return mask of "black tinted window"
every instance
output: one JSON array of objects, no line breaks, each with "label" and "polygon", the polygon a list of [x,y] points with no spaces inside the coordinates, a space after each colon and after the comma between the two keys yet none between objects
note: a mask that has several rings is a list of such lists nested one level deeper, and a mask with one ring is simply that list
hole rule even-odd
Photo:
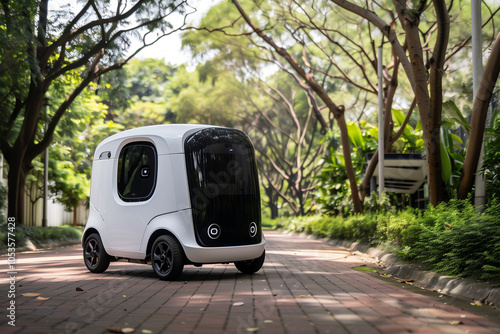
[{"label": "black tinted window", "polygon": [[143,142],[127,144],[120,153],[118,164],[118,192],[121,198],[125,201],[141,201],[149,199],[153,194],[156,182],[156,174],[157,156],[155,148],[151,143]]},{"label": "black tinted window", "polygon": [[[197,241],[201,246],[227,246],[259,243],[261,240],[260,195],[256,162],[253,145],[245,134],[238,130],[222,128],[210,128],[199,131],[187,138],[185,143],[186,165],[190,191],[193,220]],[[216,226],[221,233],[217,236],[211,235],[211,226]],[[253,225],[259,230],[254,233],[249,233]]]}]

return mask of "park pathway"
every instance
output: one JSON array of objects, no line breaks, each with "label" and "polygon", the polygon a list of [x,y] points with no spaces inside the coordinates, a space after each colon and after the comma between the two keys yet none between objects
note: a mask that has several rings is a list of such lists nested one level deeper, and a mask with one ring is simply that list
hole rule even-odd
[{"label": "park pathway", "polygon": [[267,245],[265,262],[262,270],[252,276],[239,273],[232,264],[205,265],[201,268],[187,266],[178,281],[166,282],[156,279],[150,266],[120,262],[113,262],[104,274],[92,274],[85,269],[81,254],[81,245],[37,252],[19,253],[16,258],[15,327],[8,325],[9,288],[6,257],[0,257],[2,272],[0,291],[3,313],[0,319],[0,334],[12,333],[95,334],[133,330],[137,333],[295,333],[299,334],[322,333],[500,333],[500,326],[484,317],[475,315],[380,279],[368,273],[351,269],[364,264],[363,259],[340,247],[331,246],[322,241],[274,232],[266,232]]}]

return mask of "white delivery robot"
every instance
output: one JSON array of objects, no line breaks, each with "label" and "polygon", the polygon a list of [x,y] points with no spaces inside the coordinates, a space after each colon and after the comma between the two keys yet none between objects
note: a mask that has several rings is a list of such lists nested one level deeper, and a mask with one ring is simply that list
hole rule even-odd
[{"label": "white delivery robot", "polygon": [[160,279],[173,280],[181,274],[185,264],[234,263],[237,269],[244,273],[254,273],[262,267],[265,257],[265,241],[261,228],[260,194],[254,148],[250,140],[243,132],[234,129],[203,125],[182,124],[150,126],[124,131],[102,141],[96,149],[92,170],[89,217],[82,238],[84,263],[90,272],[97,273],[105,272],[111,261],[118,260],[151,264],[155,273]]}]

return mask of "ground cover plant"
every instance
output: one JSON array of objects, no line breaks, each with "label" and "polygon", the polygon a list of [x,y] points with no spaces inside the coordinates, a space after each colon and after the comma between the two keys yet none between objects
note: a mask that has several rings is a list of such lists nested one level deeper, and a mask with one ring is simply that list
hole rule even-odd
[{"label": "ground cover plant", "polygon": [[[42,247],[49,244],[57,242],[79,242],[81,238],[83,229],[81,228],[69,226],[51,227],[27,226],[17,225],[15,230],[13,231],[16,248],[25,247],[29,240],[37,247]],[[0,251],[7,249],[7,242],[8,238],[7,234],[9,231],[6,225],[0,225]]]},{"label": "ground cover plant", "polygon": [[380,211],[346,217],[338,216],[321,216],[295,217],[278,221],[275,227],[294,232],[311,234],[319,237],[358,241],[375,246],[384,246],[397,253],[402,261],[421,264],[429,270],[456,277],[463,277],[500,282],[500,203],[494,199],[481,213],[468,200],[452,200],[447,203],[442,203],[435,207],[431,206],[424,212],[409,208],[399,211]]}]

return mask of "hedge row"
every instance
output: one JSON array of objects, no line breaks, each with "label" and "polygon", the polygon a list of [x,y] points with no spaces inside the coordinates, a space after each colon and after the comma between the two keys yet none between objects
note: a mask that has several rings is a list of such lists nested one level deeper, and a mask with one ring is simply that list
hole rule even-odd
[{"label": "hedge row", "polygon": [[413,209],[397,212],[383,212],[352,216],[347,218],[340,217],[316,216],[293,218],[280,222],[276,227],[295,232],[312,234],[319,237],[359,241],[373,245],[390,245],[403,261],[423,264],[427,269],[451,276],[476,278],[478,279],[500,281],[500,203],[493,203],[481,213],[477,212],[476,208],[467,201],[453,200],[435,207],[430,207],[423,213]]},{"label": "hedge row", "polygon": [[41,227],[17,225],[14,231],[9,231],[7,225],[0,225],[0,250],[4,250],[7,249],[8,236],[8,232],[12,232],[14,235],[15,244],[16,248],[25,247],[28,239],[37,247],[53,242],[79,241],[81,238],[83,229],[81,228],[67,226],[57,227]]}]

